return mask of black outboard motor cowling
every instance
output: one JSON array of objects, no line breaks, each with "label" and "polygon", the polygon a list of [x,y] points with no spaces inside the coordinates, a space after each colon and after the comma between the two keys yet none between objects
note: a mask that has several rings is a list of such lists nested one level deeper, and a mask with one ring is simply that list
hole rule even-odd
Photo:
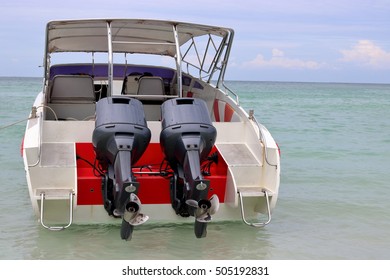
[{"label": "black outboard motor cowling", "polygon": [[199,158],[202,161],[208,156],[215,142],[217,133],[215,128],[212,124],[206,104],[203,100],[191,98],[177,98],[166,101],[162,105],[162,131],[160,135],[160,144],[168,161],[174,163],[183,163],[186,151],[195,150],[199,151]]},{"label": "black outboard motor cowling", "polygon": [[202,177],[200,165],[208,156],[215,142],[217,133],[215,128],[212,124],[206,104],[203,100],[192,98],[177,98],[165,101],[162,105],[162,130],[160,136],[160,143],[166,159],[169,163],[175,174],[171,183],[171,201],[176,213],[184,217],[189,215],[197,217],[197,208],[209,209],[211,205],[208,199],[208,193],[210,182]]},{"label": "black outboard motor cowling", "polygon": [[[151,134],[146,122],[142,103],[138,100],[123,96],[103,98],[96,103],[96,118],[92,141],[96,153],[96,157],[102,167],[108,169],[108,176],[105,177],[103,184],[103,196],[106,210],[115,216],[123,216],[129,207],[138,211],[138,207],[131,206],[130,194],[136,195],[138,191],[139,185],[132,173],[131,168],[134,163],[141,157],[150,142]],[[108,180],[112,180],[113,183],[112,190],[107,190],[109,184]],[[136,197],[132,200],[138,201]]]}]

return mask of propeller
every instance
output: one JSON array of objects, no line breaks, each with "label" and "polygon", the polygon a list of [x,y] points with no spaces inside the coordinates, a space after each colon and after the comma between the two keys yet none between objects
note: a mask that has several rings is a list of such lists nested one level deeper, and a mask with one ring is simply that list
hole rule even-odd
[{"label": "propeller", "polygon": [[131,192],[129,201],[126,205],[125,210],[123,217],[123,219],[133,226],[137,226],[142,224],[146,222],[149,218],[150,217],[142,213],[140,213],[141,207],[141,202],[137,195]]},{"label": "propeller", "polygon": [[196,209],[195,213],[195,217],[198,222],[207,223],[211,221],[212,219],[212,215],[213,215],[218,211],[219,207],[219,200],[218,196],[214,193],[209,200],[203,199],[198,202],[192,199],[186,200],[186,204]]}]

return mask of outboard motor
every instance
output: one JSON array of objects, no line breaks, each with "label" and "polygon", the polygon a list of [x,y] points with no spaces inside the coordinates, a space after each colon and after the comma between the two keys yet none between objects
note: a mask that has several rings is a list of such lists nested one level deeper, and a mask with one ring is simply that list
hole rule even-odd
[{"label": "outboard motor", "polygon": [[160,143],[166,159],[175,173],[171,180],[171,203],[177,214],[184,217],[195,216],[195,233],[198,238],[206,236],[206,227],[208,222],[211,221],[211,216],[218,210],[219,204],[218,197],[215,195],[208,199],[208,193],[210,185],[210,181],[203,178],[200,165],[208,156],[216,140],[216,129],[212,124],[206,104],[203,100],[192,98],[178,98],[165,101],[162,105],[162,130],[160,136]]},{"label": "outboard motor", "polygon": [[131,239],[132,232],[134,226],[144,223],[149,217],[140,212],[141,204],[137,196],[139,185],[132,172],[132,166],[142,155],[150,142],[151,134],[146,122],[144,113],[142,103],[138,100],[123,96],[116,97],[107,97],[100,100],[96,103],[96,116],[95,127],[92,140],[96,155],[96,158],[103,169],[107,171],[102,181],[102,187],[104,206],[107,212],[115,217],[122,217],[121,237],[126,240]]}]

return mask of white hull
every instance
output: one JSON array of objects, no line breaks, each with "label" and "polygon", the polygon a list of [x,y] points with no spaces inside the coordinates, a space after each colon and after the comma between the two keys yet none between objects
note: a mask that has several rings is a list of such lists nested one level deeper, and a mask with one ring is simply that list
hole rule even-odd
[{"label": "white hull", "polygon": [[[165,84],[164,94],[158,97],[125,93],[130,97],[141,100],[151,138],[145,154],[140,160],[146,166],[150,164],[159,164],[164,157],[160,149],[160,137],[162,129],[160,100],[178,97],[201,99],[205,102],[212,125],[218,131],[213,150],[218,157],[218,162],[214,163],[211,174],[207,175],[211,183],[209,197],[214,194],[219,197],[220,204],[218,212],[212,217],[213,222],[242,220],[246,223],[255,226],[262,226],[269,223],[272,210],[277,203],[280,174],[280,161],[279,148],[267,129],[256,121],[253,115],[244,111],[235,95],[231,96],[222,90],[199,78],[187,75],[187,82],[182,84],[174,81],[182,75],[180,70],[152,66],[147,69],[156,73],[170,73],[169,84]],[[117,223],[122,221],[109,215],[103,206],[101,188],[102,177],[92,165],[96,158],[92,145],[92,137],[95,127],[95,96],[91,103],[86,101],[86,97],[80,102],[80,97],[64,102],[69,96],[60,96],[54,101],[54,94],[60,95],[54,88],[54,79],[49,72],[70,71],[64,66],[52,66],[46,64],[47,71],[43,91],[37,97],[27,124],[23,145],[23,156],[29,191],[34,212],[43,225],[50,229],[59,229],[75,224],[84,224]],[[169,199],[170,187],[169,179],[161,177],[143,177],[143,167],[132,170],[140,182],[140,191],[139,196],[142,202],[142,212],[149,217],[148,223],[171,223],[194,222],[194,217],[185,218],[176,214]],[[103,88],[108,89],[107,96],[123,96],[124,83],[122,77],[113,75],[107,79],[94,73],[93,83],[97,100],[101,98]],[[85,71],[103,71],[111,62],[106,65],[72,64],[68,66]],[[126,71],[131,67],[144,70],[146,66],[125,65],[112,65],[113,72]],[[72,82],[62,89],[67,95],[76,82]],[[66,78],[84,80],[81,76],[64,75]],[[200,28],[201,32],[207,34],[203,26],[194,26]],[[221,34],[232,32],[221,28]],[[100,24],[93,21],[86,24]],[[96,94],[97,87],[102,89]],[[224,69],[221,75],[223,81]],[[49,39],[48,44],[53,44]]]},{"label": "white hull", "polygon": [[[70,191],[75,194],[73,216],[73,224],[118,223],[119,220],[108,216],[102,205],[77,205],[77,168],[75,150],[75,143],[85,143],[90,142],[94,125],[94,121],[70,122],[45,121],[41,124],[42,118],[29,120],[26,132],[23,152],[27,178],[31,200],[36,216],[40,219],[40,192],[46,192],[45,213],[44,219],[47,223],[56,225],[66,223],[69,218],[69,202],[68,195]],[[218,134],[216,145],[228,164],[228,177],[226,195],[218,213],[214,216],[214,221],[233,221],[242,219],[238,194],[238,189],[252,191],[267,190],[271,198],[270,202],[271,210],[275,207],[278,195],[280,169],[265,163],[264,147],[256,142],[258,138],[251,123],[246,124],[239,122],[214,122],[213,125],[217,128]],[[183,218],[175,214],[170,204],[161,204],[151,205],[145,204],[142,211],[150,216],[150,222],[193,222],[192,218]],[[244,210],[248,216],[257,219],[259,214],[266,215],[260,218],[267,220],[266,202],[263,194],[251,199],[245,198]],[[268,131],[264,130],[263,135],[268,138],[267,158],[269,162],[279,163],[279,156],[278,147],[271,137]],[[151,121],[147,123],[152,132],[152,142],[158,143],[161,123],[157,121]],[[257,156],[252,152],[252,148],[256,150]],[[255,140],[252,147],[248,144]],[[41,152],[41,160],[38,160]],[[247,160],[252,161],[250,165]],[[36,99],[40,101],[40,96]],[[41,126],[41,130],[37,129]],[[65,153],[68,149],[69,153]],[[54,152],[58,152],[57,156]]]}]

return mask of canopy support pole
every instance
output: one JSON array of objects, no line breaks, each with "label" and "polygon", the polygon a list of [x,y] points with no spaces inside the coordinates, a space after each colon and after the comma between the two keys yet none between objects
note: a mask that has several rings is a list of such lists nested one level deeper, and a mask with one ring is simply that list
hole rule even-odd
[{"label": "canopy support pole", "polygon": [[113,57],[112,40],[111,21],[107,21],[107,26],[108,46],[108,81],[107,96],[113,96]]},{"label": "canopy support pole", "polygon": [[182,73],[181,64],[182,60],[181,56],[179,40],[178,34],[177,25],[173,25],[173,30],[176,48],[176,59],[177,77],[177,91],[178,91],[177,95],[180,97],[182,97]]}]

